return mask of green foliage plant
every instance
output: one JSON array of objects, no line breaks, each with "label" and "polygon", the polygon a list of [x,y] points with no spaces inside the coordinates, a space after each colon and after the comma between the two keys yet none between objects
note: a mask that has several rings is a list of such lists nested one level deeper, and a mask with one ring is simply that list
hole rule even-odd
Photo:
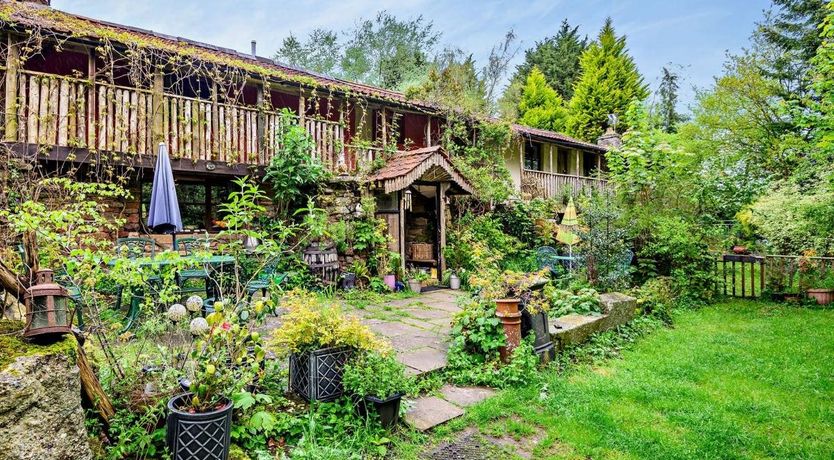
[{"label": "green foliage plant", "polygon": [[398,361],[395,353],[385,353],[368,352],[355,355],[344,367],[343,384],[346,390],[358,396],[373,396],[383,400],[395,395],[401,395],[409,391],[413,384],[412,379],[406,376],[404,365]]}]

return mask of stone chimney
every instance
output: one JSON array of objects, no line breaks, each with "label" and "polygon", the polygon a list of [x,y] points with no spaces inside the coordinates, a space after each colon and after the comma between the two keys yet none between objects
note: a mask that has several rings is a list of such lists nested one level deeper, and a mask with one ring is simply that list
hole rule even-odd
[{"label": "stone chimney", "polygon": [[622,139],[620,134],[615,131],[613,127],[609,126],[604,134],[597,139],[597,145],[604,147],[608,149],[613,149],[618,148],[622,146]]}]

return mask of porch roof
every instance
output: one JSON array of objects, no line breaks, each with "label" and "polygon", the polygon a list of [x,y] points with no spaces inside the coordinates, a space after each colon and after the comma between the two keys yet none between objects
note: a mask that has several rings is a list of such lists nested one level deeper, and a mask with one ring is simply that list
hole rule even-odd
[{"label": "porch roof", "polygon": [[419,180],[434,182],[449,182],[458,189],[460,194],[472,194],[473,190],[471,186],[456,169],[440,146],[433,146],[415,150],[398,152],[388,160],[384,166],[369,177],[369,182],[374,182],[381,186],[387,194],[404,189]]}]

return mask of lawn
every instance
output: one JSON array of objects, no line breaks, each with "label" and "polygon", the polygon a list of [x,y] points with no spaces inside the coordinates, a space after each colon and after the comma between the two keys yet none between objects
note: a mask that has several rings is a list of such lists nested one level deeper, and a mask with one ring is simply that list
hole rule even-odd
[{"label": "lawn", "polygon": [[[732,301],[676,315],[674,328],[664,328],[640,339],[617,358],[577,367],[563,375],[549,370],[543,384],[505,392],[469,410],[466,416],[439,430],[425,442],[432,444],[477,430],[479,438],[498,442],[523,457],[537,458],[654,459],[761,458],[834,458],[834,310],[809,309],[749,301]],[[415,456],[427,446],[401,445],[402,457]]]}]

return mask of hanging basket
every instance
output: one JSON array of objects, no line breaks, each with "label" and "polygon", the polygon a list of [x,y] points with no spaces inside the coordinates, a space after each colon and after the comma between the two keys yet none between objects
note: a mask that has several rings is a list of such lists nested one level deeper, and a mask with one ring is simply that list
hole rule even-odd
[{"label": "hanging basket", "polygon": [[291,354],[289,361],[289,368],[290,390],[309,401],[331,401],[341,396],[344,392],[342,380],[344,365],[352,353],[352,349],[348,347],[331,347],[308,352]]}]

